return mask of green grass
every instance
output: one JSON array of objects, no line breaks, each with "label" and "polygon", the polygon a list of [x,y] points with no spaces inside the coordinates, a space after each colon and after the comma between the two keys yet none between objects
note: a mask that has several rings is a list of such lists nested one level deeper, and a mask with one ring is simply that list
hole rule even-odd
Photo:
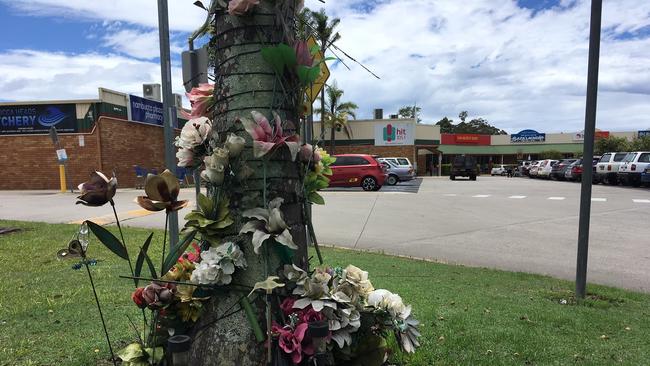
[{"label": "green grass", "polygon": [[[573,283],[542,276],[432,263],[367,253],[325,248],[323,253],[327,262],[334,265],[354,264],[370,272],[370,278],[376,288],[385,288],[398,293],[413,306],[415,315],[421,322],[422,346],[415,355],[394,358],[406,365],[645,365],[650,363],[650,295],[599,286],[589,286],[590,298],[578,305],[572,295]],[[66,245],[77,226],[0,221],[0,227],[22,227],[23,232],[0,236],[0,365],[92,365],[109,357],[86,272],[71,269],[72,261],[57,261],[54,254]],[[135,337],[126,318],[140,319],[138,310],[131,301],[132,282],[116,277],[129,272],[127,265],[94,241],[88,255],[101,260],[92,270],[116,351]],[[135,244],[144,242],[149,230],[128,228],[126,241],[134,253]],[[163,239],[160,230],[154,236],[158,243]],[[152,248],[156,259],[159,246]],[[561,299],[568,300],[566,305],[559,304]]]}]

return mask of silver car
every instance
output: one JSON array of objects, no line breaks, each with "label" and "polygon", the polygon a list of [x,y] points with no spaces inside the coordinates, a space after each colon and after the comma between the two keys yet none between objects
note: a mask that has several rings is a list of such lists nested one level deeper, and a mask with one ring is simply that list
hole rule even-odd
[{"label": "silver car", "polygon": [[390,185],[394,185],[401,181],[406,181],[411,180],[415,178],[415,171],[410,162],[407,158],[403,158],[376,158],[379,162],[384,164],[388,170],[386,179],[385,184]]}]

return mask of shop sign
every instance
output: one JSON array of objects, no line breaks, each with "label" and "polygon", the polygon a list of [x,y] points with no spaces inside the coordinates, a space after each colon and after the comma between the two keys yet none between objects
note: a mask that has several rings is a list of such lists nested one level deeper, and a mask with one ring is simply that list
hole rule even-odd
[{"label": "shop sign", "polygon": [[43,104],[41,105],[28,105],[0,106],[0,135],[25,134],[48,134],[51,127],[55,127],[58,133],[77,133],[76,104]]},{"label": "shop sign", "polygon": [[[609,131],[605,131],[597,130],[596,129],[594,138],[596,140],[609,137],[610,133]],[[584,130],[574,134],[573,139],[573,141],[584,141]]]},{"label": "shop sign", "polygon": [[132,95],[129,94],[131,114],[131,120],[134,121],[157,125],[161,126],[164,124],[163,109],[163,103],[156,101],[147,99]]},{"label": "shop sign", "polygon": [[511,135],[511,143],[519,143],[540,142],[544,142],[546,134],[544,133],[540,133],[534,130],[527,129],[519,132],[519,133]]},{"label": "shop sign", "polygon": [[638,131],[638,136],[639,138],[643,137],[650,136],[650,130],[641,130],[643,131]]},{"label": "shop sign", "polygon": [[414,145],[414,125],[407,123],[389,123],[385,124],[375,124],[375,146],[411,145]]}]

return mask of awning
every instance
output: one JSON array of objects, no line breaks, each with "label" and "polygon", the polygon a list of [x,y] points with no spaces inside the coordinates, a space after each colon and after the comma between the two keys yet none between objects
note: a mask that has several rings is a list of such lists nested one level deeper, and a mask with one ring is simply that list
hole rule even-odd
[{"label": "awning", "polygon": [[439,145],[438,150],[445,154],[457,155],[458,154],[483,155],[505,155],[528,154],[535,154],[546,151],[553,150],[565,153],[581,153],[583,149],[583,144],[579,143],[574,144],[532,144],[510,145],[478,146],[456,145]]}]

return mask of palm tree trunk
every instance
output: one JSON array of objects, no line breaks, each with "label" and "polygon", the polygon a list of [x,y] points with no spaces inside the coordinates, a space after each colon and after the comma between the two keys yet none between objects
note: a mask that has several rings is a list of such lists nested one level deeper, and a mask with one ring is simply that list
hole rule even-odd
[{"label": "palm tree trunk", "polygon": [[[321,99],[320,97],[321,106],[320,111],[321,109],[320,122],[321,120],[320,127],[320,132],[319,139],[317,140],[323,139],[324,141],[325,137],[325,126],[324,122],[325,100],[325,93],[326,85],[324,82],[322,90],[321,91]],[[324,58],[325,52],[325,48],[326,44],[325,41],[322,41],[321,46],[321,51]]]},{"label": "palm tree trunk", "polygon": [[[307,218],[303,214],[302,182],[299,165],[290,160],[286,151],[276,153],[265,162],[253,157],[251,139],[240,123],[235,123],[238,117],[251,118],[250,112],[255,110],[265,115],[271,120],[271,110],[277,111],[284,121],[298,122],[295,108],[298,95],[296,90],[289,90],[284,95],[279,79],[264,61],[259,51],[263,47],[280,43],[292,44],[293,1],[262,0],[255,8],[253,13],[240,17],[231,16],[220,10],[215,22],[215,40],[211,45],[215,46],[216,66],[214,128],[212,139],[216,142],[223,142],[229,132],[247,138],[247,147],[237,161],[231,163],[235,175],[246,166],[255,172],[251,177],[241,183],[233,178],[224,182],[218,197],[229,196],[231,213],[235,221],[222,241],[236,241],[244,252],[248,265],[248,269],[235,272],[232,283],[249,287],[275,273],[281,262],[278,254],[271,245],[266,256],[254,254],[249,236],[237,234],[245,221],[241,216],[241,211],[255,207],[265,207],[264,196],[267,201],[276,197],[283,197],[285,201],[282,208],[296,245],[300,248],[294,256],[294,262],[304,268],[307,266],[305,226]],[[204,312],[192,331],[191,365],[239,365],[246,366],[266,364],[266,348],[264,342],[257,342],[250,324],[238,303],[246,293],[230,291],[214,296],[204,307]],[[252,304],[260,327],[265,331],[265,304],[259,300]],[[225,319],[217,320],[227,315]]]}]

